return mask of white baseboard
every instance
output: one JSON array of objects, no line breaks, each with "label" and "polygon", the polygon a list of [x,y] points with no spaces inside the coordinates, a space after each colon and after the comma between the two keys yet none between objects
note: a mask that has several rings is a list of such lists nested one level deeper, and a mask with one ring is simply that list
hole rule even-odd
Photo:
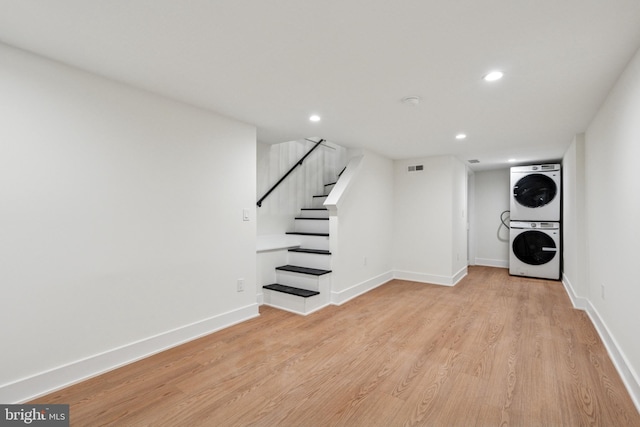
[{"label": "white baseboard", "polygon": [[563,272],[562,277],[562,282],[565,288],[574,308],[581,310],[586,310],[589,304],[589,300],[585,298],[577,296],[575,292],[574,288],[567,276]]},{"label": "white baseboard", "polygon": [[585,311],[591,320],[607,351],[613,363],[628,391],[632,400],[640,413],[640,378],[634,371],[623,352],[612,335],[598,312],[589,299],[577,296],[575,290],[568,277],[563,273],[562,278],[562,282],[574,308]]},{"label": "white baseboard", "polygon": [[620,348],[617,342],[607,327],[605,323],[595,308],[590,301],[586,300],[587,302],[585,310],[594,325],[608,352],[611,359],[628,391],[636,408],[640,413],[640,377],[633,369],[624,353]]},{"label": "white baseboard", "polygon": [[332,292],[331,299],[331,303],[334,305],[341,305],[350,300],[388,282],[393,279],[393,272],[389,271],[380,275],[367,280],[353,286],[345,290],[338,292]]},{"label": "white baseboard", "polygon": [[395,279],[426,283],[447,286],[453,286],[459,282],[467,273],[467,267],[465,267],[457,273],[451,276],[442,276],[423,273],[411,272],[395,270],[394,275]]},{"label": "white baseboard", "polygon": [[503,268],[509,268],[509,261],[507,260],[488,259],[482,258],[476,258],[475,261],[475,265],[484,266]]},{"label": "white baseboard", "polygon": [[252,318],[259,316],[257,303],[178,328],[83,359],[11,383],[0,385],[0,402],[7,404],[14,403],[22,403],[96,376],[160,352]]},{"label": "white baseboard", "polygon": [[466,265],[465,267],[461,268],[452,278],[452,286],[454,286],[468,274],[468,269]]}]

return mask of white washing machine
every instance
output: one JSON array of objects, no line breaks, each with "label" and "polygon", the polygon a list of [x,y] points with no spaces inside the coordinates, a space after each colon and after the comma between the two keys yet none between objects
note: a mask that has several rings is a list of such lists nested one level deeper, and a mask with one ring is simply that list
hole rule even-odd
[{"label": "white washing machine", "polygon": [[510,183],[511,187],[510,206],[510,219],[517,221],[560,221],[561,207],[561,164],[543,164],[526,166],[512,167]]},{"label": "white washing machine", "polygon": [[561,264],[561,237],[560,222],[544,222],[510,221],[510,251],[509,274],[514,275],[559,280]]}]

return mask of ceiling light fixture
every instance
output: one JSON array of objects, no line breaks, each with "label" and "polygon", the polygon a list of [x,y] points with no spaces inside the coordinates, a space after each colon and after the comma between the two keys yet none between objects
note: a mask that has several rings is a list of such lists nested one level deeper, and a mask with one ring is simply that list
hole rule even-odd
[{"label": "ceiling light fixture", "polygon": [[320,116],[316,115],[311,115],[309,118],[309,120],[313,122],[317,122],[321,120]]},{"label": "ceiling light fixture", "polygon": [[501,79],[504,75],[504,73],[500,71],[493,71],[484,76],[484,80],[490,82],[496,81]]},{"label": "ceiling light fixture", "polygon": [[507,162],[512,163],[516,161],[516,160],[515,158],[511,158],[507,160],[509,161]]},{"label": "ceiling light fixture", "polygon": [[421,98],[417,96],[408,96],[403,98],[402,98],[401,102],[407,105],[413,106],[417,106],[421,102]]},{"label": "ceiling light fixture", "polygon": [[458,140],[462,140],[466,138],[467,136],[467,135],[463,133],[460,133],[455,136],[455,138]]}]

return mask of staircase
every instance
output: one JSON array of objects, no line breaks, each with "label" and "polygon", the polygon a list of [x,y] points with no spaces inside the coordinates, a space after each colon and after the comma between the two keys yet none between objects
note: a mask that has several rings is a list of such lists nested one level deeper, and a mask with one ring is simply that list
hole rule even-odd
[{"label": "staircase", "polygon": [[264,303],[271,306],[300,314],[306,315],[330,304],[331,286],[331,254],[329,250],[329,213],[323,204],[335,183],[324,185],[324,191],[322,195],[313,196],[311,207],[302,209],[295,219],[294,231],[286,233],[298,236],[301,246],[288,251],[288,264],[276,268],[276,283],[263,286]]}]

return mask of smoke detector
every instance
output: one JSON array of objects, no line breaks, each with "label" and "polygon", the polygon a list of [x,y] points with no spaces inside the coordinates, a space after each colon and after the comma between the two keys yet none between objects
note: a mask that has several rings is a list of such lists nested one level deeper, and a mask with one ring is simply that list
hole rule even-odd
[{"label": "smoke detector", "polygon": [[401,100],[403,104],[411,106],[416,106],[420,104],[421,100],[421,98],[417,96],[409,96],[402,98],[402,100]]}]

